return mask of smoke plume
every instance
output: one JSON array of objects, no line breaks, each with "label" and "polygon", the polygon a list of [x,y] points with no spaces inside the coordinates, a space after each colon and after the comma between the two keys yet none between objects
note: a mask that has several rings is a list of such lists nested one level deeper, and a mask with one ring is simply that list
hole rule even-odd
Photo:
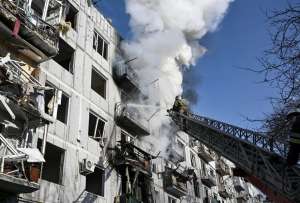
[{"label": "smoke plume", "polygon": [[[174,127],[166,115],[166,109],[171,108],[174,101],[175,95],[182,95],[183,70],[195,65],[196,60],[204,54],[206,49],[199,44],[199,41],[206,33],[215,31],[225,14],[231,1],[233,0],[126,0],[126,10],[130,17],[130,24],[133,34],[132,39],[123,43],[121,47],[125,53],[127,58],[138,58],[131,64],[137,72],[140,83],[140,87],[144,93],[148,95],[148,100],[143,102],[154,106],[159,103],[160,112],[151,119],[151,128],[160,129],[144,139],[150,142],[155,147],[154,151],[160,151],[164,152],[174,134]],[[145,116],[149,116],[149,112],[141,109]],[[192,100],[196,99],[194,94]]]}]

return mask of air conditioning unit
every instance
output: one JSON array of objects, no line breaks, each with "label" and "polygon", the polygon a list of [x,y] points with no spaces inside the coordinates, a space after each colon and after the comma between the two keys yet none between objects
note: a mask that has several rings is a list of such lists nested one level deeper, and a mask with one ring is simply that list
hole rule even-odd
[{"label": "air conditioning unit", "polygon": [[80,163],[80,173],[83,175],[87,175],[94,172],[95,166],[95,165],[91,160],[87,159],[83,159],[83,162]]}]

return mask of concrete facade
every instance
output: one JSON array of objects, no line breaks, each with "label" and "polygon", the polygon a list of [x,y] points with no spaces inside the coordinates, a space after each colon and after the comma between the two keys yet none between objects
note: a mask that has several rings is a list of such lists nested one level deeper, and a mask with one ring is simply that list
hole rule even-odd
[{"label": "concrete facade", "polygon": [[[54,168],[61,167],[60,176],[60,184],[40,179],[40,189],[32,193],[20,194],[20,202],[25,201],[34,202],[57,203],[81,202],[108,203],[116,202],[115,197],[120,196],[122,189],[122,177],[109,161],[110,149],[114,147],[121,138],[122,129],[115,122],[115,108],[121,101],[121,90],[114,80],[113,75],[113,65],[120,38],[115,29],[107,19],[93,6],[88,4],[87,0],[68,0],[77,11],[77,21],[75,29],[71,28],[66,34],[60,34],[61,39],[75,50],[73,57],[72,72],[68,71],[52,59],[41,64],[41,73],[39,79],[42,84],[49,84],[61,90],[68,99],[66,111],[66,122],[56,121],[48,127],[47,142],[61,149],[63,156],[62,161],[50,166]],[[152,200],[157,203],[202,202],[209,202],[232,203],[247,202],[252,203],[261,201],[257,198],[260,193],[254,187],[240,179],[247,197],[245,200],[237,200],[238,194],[234,187],[231,170],[229,175],[222,177],[217,175],[215,161],[206,162],[199,156],[200,142],[195,142],[186,134],[182,132],[175,136],[175,141],[181,143],[184,160],[179,164],[186,169],[193,169],[195,178],[199,185],[199,195],[196,195],[192,179],[187,182],[187,194],[180,197],[176,197],[165,190],[163,174],[166,166],[173,168],[177,167],[171,161],[161,157],[151,160],[152,180]],[[87,176],[81,173],[81,164],[85,159],[89,160],[104,173],[104,191],[102,195],[94,194],[86,190],[86,182]],[[89,137],[89,117],[90,111],[105,123],[101,141]],[[92,70],[96,71],[106,82],[104,93],[104,97],[100,95],[91,88]],[[95,30],[108,45],[107,59],[101,56],[93,47],[93,38]],[[208,187],[200,180],[208,171],[216,182],[216,186]],[[135,139],[134,145],[148,152],[149,143],[144,143],[143,139]],[[222,181],[229,192],[229,198],[222,198],[218,192]],[[37,130],[38,138],[43,139],[43,127]],[[216,155],[211,155],[216,161]],[[231,165],[227,160],[226,164]]]}]

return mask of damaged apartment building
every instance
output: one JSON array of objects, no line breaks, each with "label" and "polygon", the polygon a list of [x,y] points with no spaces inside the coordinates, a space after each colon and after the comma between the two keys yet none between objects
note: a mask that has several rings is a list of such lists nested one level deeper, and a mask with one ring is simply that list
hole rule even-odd
[{"label": "damaged apartment building", "polygon": [[79,202],[120,203],[173,203],[186,202],[225,203],[262,202],[262,197],[256,189],[241,178],[233,177],[232,169],[233,165],[182,132],[174,133],[174,142],[169,148],[171,157],[166,159],[148,149],[142,138],[150,135],[155,129],[151,129],[150,121],[140,116],[135,108],[126,105],[132,98],[141,93],[135,72],[130,65],[130,60],[118,60],[123,54],[119,47],[121,38],[111,24],[99,11],[90,0],[0,0],[0,140],[0,202],[34,202],[57,203]]}]

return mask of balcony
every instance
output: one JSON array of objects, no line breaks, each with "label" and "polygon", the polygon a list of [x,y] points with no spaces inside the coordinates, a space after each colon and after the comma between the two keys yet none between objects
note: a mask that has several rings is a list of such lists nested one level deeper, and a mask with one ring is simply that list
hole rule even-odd
[{"label": "balcony", "polygon": [[179,198],[186,195],[187,193],[187,183],[186,185],[187,180],[188,180],[186,176],[179,172],[173,169],[166,167],[166,169],[164,173],[164,185],[166,192],[178,198]]},{"label": "balcony", "polygon": [[11,194],[30,193],[35,191],[39,189],[38,181],[40,177],[40,169],[41,165],[40,163],[45,161],[42,154],[40,153],[38,149],[32,148],[17,148],[17,141],[18,137],[11,137],[4,134],[0,134],[0,143],[1,147],[0,152],[1,165],[0,170],[0,191],[4,191]]},{"label": "balcony", "polygon": [[231,175],[230,174],[230,167],[225,163],[226,162],[222,160],[218,160],[217,162],[216,160],[216,172],[221,176]]},{"label": "balcony", "polygon": [[153,156],[139,148],[134,145],[134,144],[126,142],[121,142],[119,148],[117,148],[117,152],[115,157],[114,160],[116,165],[120,170],[124,170],[124,166],[128,166],[132,168],[133,171],[138,171],[151,178],[152,174],[150,160],[154,158]]},{"label": "balcony", "polygon": [[140,92],[139,87],[139,83],[138,76],[137,74],[129,64],[124,61],[119,61],[121,62],[116,63],[113,68],[113,76],[115,80],[119,87],[120,87],[125,91],[128,93],[131,93]]},{"label": "balcony", "polygon": [[3,41],[8,50],[12,50],[15,54],[35,64],[38,64],[54,56],[58,53],[58,45],[59,33],[58,29],[51,25],[46,22],[31,9],[28,9],[29,5],[28,5],[27,1],[21,0],[0,0],[0,40]]},{"label": "balcony", "polygon": [[148,135],[150,134],[148,126],[147,128],[148,122],[144,119],[143,118],[135,108],[128,107],[128,105],[121,104],[117,104],[116,107],[116,121],[118,125],[129,133],[133,135]]},{"label": "balcony", "polygon": [[241,180],[240,178],[236,177],[233,178],[233,183],[235,190],[239,193],[243,191],[245,191],[245,189],[244,185]]},{"label": "balcony", "polygon": [[207,163],[212,162],[210,161],[214,161],[213,154],[209,149],[207,149],[202,145],[200,145],[198,151],[198,156]]},{"label": "balcony", "polygon": [[218,192],[221,197],[225,199],[228,198],[230,198],[231,197],[230,192],[223,184],[221,185],[219,185],[218,188]]},{"label": "balcony", "polygon": [[0,62],[4,63],[0,67],[0,113],[0,123],[5,123],[9,122],[14,124],[7,128],[8,130],[7,134],[23,134],[16,129],[22,130],[25,124],[30,129],[40,127],[53,121],[50,117],[43,112],[43,96],[36,93],[45,88],[33,77],[35,69],[22,62],[11,60],[9,55],[5,56],[7,57],[1,58],[0,56]]},{"label": "balcony", "polygon": [[208,172],[206,170],[202,171],[201,178],[201,182],[205,185],[210,188],[215,186],[217,185],[216,182],[216,177],[212,170],[213,169],[209,169]]}]

